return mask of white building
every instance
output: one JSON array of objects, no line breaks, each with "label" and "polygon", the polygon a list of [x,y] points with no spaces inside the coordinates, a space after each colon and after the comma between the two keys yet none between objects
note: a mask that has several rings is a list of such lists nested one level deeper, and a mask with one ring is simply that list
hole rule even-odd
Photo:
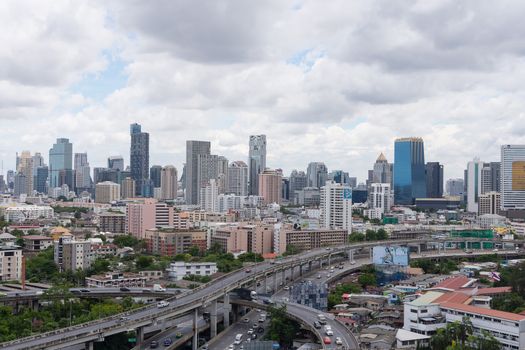
[{"label": "white building", "polygon": [[22,249],[18,246],[10,244],[0,245],[0,281],[17,281],[21,280],[22,274]]},{"label": "white building", "polygon": [[54,258],[55,262],[59,267],[61,271],[71,270],[73,271],[86,269],[90,267],[92,262],[91,243],[88,241],[76,241],[70,236],[64,236],[54,242]]},{"label": "white building", "polygon": [[211,179],[206,186],[201,188],[200,193],[200,205],[201,209],[207,212],[218,212],[219,208],[218,201],[218,188],[215,179]]},{"label": "white building", "polygon": [[351,233],[352,217],[352,190],[348,185],[344,185],[331,181],[327,181],[325,186],[321,187],[320,204],[320,226],[324,228],[340,229],[344,229]]},{"label": "white building", "polygon": [[8,207],[5,211],[5,220],[8,222],[22,222],[26,220],[35,220],[40,218],[49,219],[53,218],[54,214],[53,208],[49,206],[25,205],[24,206]]},{"label": "white building", "polygon": [[186,276],[192,275],[201,276],[210,276],[218,272],[216,263],[212,262],[205,262],[187,263],[182,261],[178,261],[170,264],[170,265],[167,269],[168,274],[170,279],[175,280],[182,280]]},{"label": "white building", "polygon": [[525,209],[525,145],[503,145],[501,148],[501,210]]},{"label": "white building", "polygon": [[478,198],[482,193],[482,176],[483,162],[478,159],[474,159],[473,161],[468,162],[467,167],[467,211],[477,213],[478,211]]},{"label": "white building", "polygon": [[506,222],[506,218],[502,216],[495,214],[483,214],[478,217],[478,222],[481,228],[485,228],[485,229],[505,226]]},{"label": "white building", "polygon": [[430,336],[436,333],[437,329],[445,327],[446,324],[444,319],[441,314],[439,303],[435,301],[445,293],[431,291],[410,302],[405,302],[404,307],[404,329],[412,332]]},{"label": "white building", "polygon": [[382,215],[389,212],[392,205],[392,194],[391,187],[390,183],[372,183],[370,185],[368,199],[368,205],[369,209],[374,209],[379,215],[378,219],[381,219]]},{"label": "white building", "polygon": [[221,194],[219,195],[218,196],[218,211],[222,213],[227,212],[231,210],[240,210],[243,206],[244,199],[245,197],[244,196],[240,196],[233,194]]},{"label": "white building", "polygon": [[162,168],[161,173],[161,199],[166,200],[171,200],[177,198],[178,180],[177,170],[173,165],[169,165]]},{"label": "white building", "polygon": [[229,165],[228,170],[228,193],[232,193],[239,196],[244,196],[248,195],[248,166],[245,162],[241,161],[234,161]]}]

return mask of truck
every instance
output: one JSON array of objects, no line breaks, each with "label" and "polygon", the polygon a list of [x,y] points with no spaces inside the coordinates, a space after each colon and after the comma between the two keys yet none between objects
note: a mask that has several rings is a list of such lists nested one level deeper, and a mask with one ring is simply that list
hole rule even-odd
[{"label": "truck", "polygon": [[159,284],[154,284],[153,287],[153,291],[156,292],[165,292],[166,290],[167,289],[163,287]]},{"label": "truck", "polygon": [[325,325],[326,323],[326,316],[322,314],[319,314],[317,315],[318,321],[321,325]]},{"label": "truck", "polygon": [[238,288],[233,290],[233,292],[237,294],[239,297],[240,298],[244,300],[249,300],[249,301],[257,299],[257,293],[254,291],[250,290],[246,288]]}]

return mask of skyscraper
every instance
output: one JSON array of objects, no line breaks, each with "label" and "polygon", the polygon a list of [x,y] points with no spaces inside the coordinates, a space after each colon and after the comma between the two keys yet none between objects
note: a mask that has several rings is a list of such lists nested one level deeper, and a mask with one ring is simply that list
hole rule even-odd
[{"label": "skyscraper", "polygon": [[121,190],[121,197],[122,199],[133,198],[135,195],[136,189],[135,191],[136,185],[135,181],[132,178],[128,177],[123,180],[120,188]]},{"label": "skyscraper", "polygon": [[464,191],[464,180],[460,178],[456,178],[454,179],[448,179],[446,183],[446,191],[447,195],[452,196],[458,196],[463,197]]},{"label": "skyscraper", "polygon": [[290,198],[289,199],[291,203],[294,203],[294,200],[296,196],[296,191],[299,191],[306,187],[307,187],[307,177],[304,171],[301,171],[293,170],[290,175],[289,180],[289,194]]},{"label": "skyscraper", "polygon": [[395,141],[394,174],[394,198],[395,204],[406,205],[410,205],[414,204],[416,198],[426,198],[426,192],[425,166],[424,153],[424,144],[422,138],[410,137],[412,138],[400,138]]},{"label": "skyscraper", "polygon": [[161,176],[162,166],[158,165],[153,165],[150,169],[150,179],[152,180],[154,188],[160,188],[161,186]]},{"label": "skyscraper", "polygon": [[87,153],[75,153],[74,158],[75,180],[77,189],[77,193],[91,188],[91,183],[90,168],[89,163],[87,157]]},{"label": "skyscraper", "polygon": [[162,168],[161,173],[161,199],[166,200],[172,200],[177,198],[177,191],[178,177],[177,170],[173,165],[169,165]]},{"label": "skyscraper", "polygon": [[200,195],[199,202],[201,209],[207,212],[218,212],[219,208],[218,203],[218,189],[217,184],[215,179],[210,179],[207,184],[204,184],[200,189]]},{"label": "skyscraper", "polygon": [[217,185],[219,194],[223,194],[227,192],[229,186],[228,183],[229,179],[228,175],[229,175],[228,171],[229,163],[227,158],[223,156],[219,156],[218,159],[217,171],[218,171],[217,181]]},{"label": "skyscraper", "polygon": [[383,153],[380,153],[374,164],[373,168],[372,173],[371,183],[387,183],[392,184],[392,164],[389,163]]},{"label": "skyscraper", "polygon": [[352,219],[352,189],[347,185],[342,185],[332,181],[328,181],[320,190],[320,224],[322,228],[341,229],[347,230],[349,234],[351,233]]},{"label": "skyscraper", "polygon": [[[25,183],[23,186],[19,186],[18,190],[19,190],[20,194],[31,194],[33,190],[33,184],[34,180],[33,175],[33,158],[29,151],[23,151],[18,159],[18,163],[17,172],[24,175],[24,179]],[[21,193],[20,191],[25,191]],[[21,181],[21,179],[18,180]]]},{"label": "skyscraper", "polygon": [[324,186],[328,177],[328,170],[325,164],[321,162],[312,162],[308,164],[307,173],[307,187],[313,187],[320,188]]},{"label": "skyscraper", "polygon": [[508,210],[525,209],[525,145],[502,145],[501,150],[501,210]]},{"label": "skyscraper", "polygon": [[56,142],[50,150],[49,153],[49,187],[53,188],[61,186],[60,181],[60,170],[67,170],[72,171],[73,167],[73,146],[67,138],[58,138]]},{"label": "skyscraper", "polygon": [[[219,161],[219,155],[201,154],[197,155],[197,193],[201,194],[200,193],[201,188],[207,186],[210,180],[217,180],[219,175],[218,171]],[[215,184],[217,185],[217,181]]]},{"label": "skyscraper", "polygon": [[259,190],[258,195],[263,197],[263,203],[268,204],[275,203],[280,204],[282,196],[282,174],[276,170],[266,169],[259,176]]},{"label": "skyscraper", "polygon": [[425,166],[426,182],[426,189],[428,198],[443,198],[443,166],[438,162],[427,162]]},{"label": "skyscraper", "polygon": [[466,211],[478,213],[478,199],[481,194],[483,194],[482,187],[482,170],[484,166],[484,163],[478,159],[474,159],[473,161],[468,162],[467,166],[466,175],[467,209]]},{"label": "skyscraper", "polygon": [[248,167],[246,163],[242,161],[234,161],[229,165],[228,170],[228,194],[234,194],[238,196],[246,196],[248,193]]},{"label": "skyscraper", "polygon": [[141,125],[135,123],[130,126],[131,145],[130,148],[130,164],[131,176],[136,182],[136,195],[145,195],[144,191],[145,180],[148,180],[149,176],[149,133],[143,132],[141,130]]},{"label": "skyscraper", "polygon": [[265,170],[266,166],[266,135],[251,135],[249,139],[249,158],[248,162],[249,168],[249,194],[253,195],[257,195],[259,190],[259,175]]},{"label": "skyscraper", "polygon": [[111,169],[122,171],[126,170],[125,169],[124,166],[124,160],[122,156],[118,155],[119,156],[112,156],[108,157],[108,168]]},{"label": "skyscraper", "polygon": [[46,193],[48,192],[47,183],[49,174],[49,170],[47,166],[41,166],[36,169],[36,175],[34,176],[35,180],[34,184],[35,190],[39,193]]},{"label": "skyscraper", "polygon": [[198,171],[199,159],[199,155],[210,155],[211,144],[207,141],[196,141],[188,140],[186,143],[186,188],[185,192],[186,204],[198,204],[200,194],[199,191]]},{"label": "skyscraper", "polygon": [[350,184],[350,180],[349,173],[341,170],[333,170],[328,174],[327,179],[328,180],[336,182],[341,184],[348,185]]}]

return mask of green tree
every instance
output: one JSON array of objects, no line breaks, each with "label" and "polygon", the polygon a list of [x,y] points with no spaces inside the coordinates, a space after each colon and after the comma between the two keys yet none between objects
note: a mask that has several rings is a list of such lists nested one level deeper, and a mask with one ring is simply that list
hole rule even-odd
[{"label": "green tree", "polygon": [[113,239],[113,243],[119,247],[121,248],[124,247],[135,247],[139,244],[139,240],[136,238],[130,235],[118,235]]},{"label": "green tree", "polygon": [[377,230],[376,235],[376,239],[379,240],[386,240],[388,239],[388,235],[386,231],[382,228],[381,228]]},{"label": "green tree", "polygon": [[366,274],[361,274],[358,278],[359,285],[360,283],[362,287],[365,288],[368,286],[375,286],[377,285],[377,281],[375,275],[376,274],[368,273],[364,273]]},{"label": "green tree", "polygon": [[366,241],[373,241],[377,240],[377,235],[376,231],[369,229],[368,230],[367,228],[365,238],[366,236]]},{"label": "green tree", "polygon": [[516,313],[521,311],[521,309],[525,307],[525,300],[518,294],[513,292],[504,296],[495,297],[492,301],[492,308],[495,309],[508,312],[514,312]]},{"label": "green tree", "polygon": [[277,341],[284,349],[288,349],[292,347],[293,341],[296,335],[300,328],[299,324],[296,322],[288,319],[286,313],[286,305],[278,308],[270,308],[269,310],[270,316],[271,314],[270,324],[268,328],[267,338],[271,340]]},{"label": "green tree", "polygon": [[336,286],[330,293],[328,296],[328,308],[331,309],[336,305],[342,303],[342,294],[353,293],[359,293],[363,290],[360,285],[353,283],[345,283]]},{"label": "green tree", "polygon": [[100,274],[106,272],[110,271],[110,261],[104,258],[98,258],[92,263],[88,273],[90,275]]},{"label": "green tree", "polygon": [[286,250],[283,254],[283,256],[286,256],[298,254],[300,252],[298,248],[294,245],[292,244],[288,244],[286,248]]},{"label": "green tree", "polygon": [[363,233],[357,232],[352,232],[349,236],[349,241],[352,242],[360,242],[365,240],[365,236]]},{"label": "green tree", "polygon": [[192,246],[191,246],[188,252],[190,255],[195,257],[200,256],[201,253],[199,247],[195,245],[194,245]]},{"label": "green tree", "polygon": [[141,255],[136,259],[136,267],[141,270],[143,270],[147,269],[151,267],[153,263],[153,257],[149,256]]},{"label": "green tree", "polygon": [[26,266],[26,276],[27,280],[34,282],[49,282],[58,275],[58,267],[54,261],[54,254],[53,247],[48,247],[47,249],[32,257],[27,259]]},{"label": "green tree", "polygon": [[76,210],[74,214],[74,218],[77,219],[81,219],[82,217],[82,213],[78,210]]}]

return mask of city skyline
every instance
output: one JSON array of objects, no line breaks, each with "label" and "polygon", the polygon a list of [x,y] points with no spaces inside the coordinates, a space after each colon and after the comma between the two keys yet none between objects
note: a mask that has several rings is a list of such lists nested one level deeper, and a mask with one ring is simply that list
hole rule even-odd
[{"label": "city skyline", "polygon": [[[508,27],[522,28],[520,21],[525,8],[519,1],[511,5],[476,3],[458,8],[450,2],[419,2],[382,5],[373,1],[335,2],[329,7],[315,2],[267,2],[251,6],[233,2],[219,2],[216,7],[166,1],[153,8],[140,3],[90,1],[77,4],[57,1],[52,8],[40,3],[12,1],[0,14],[6,33],[17,33],[3,38],[2,106],[0,117],[8,122],[0,146],[0,158],[4,163],[4,172],[15,167],[14,154],[24,149],[46,153],[56,138],[67,137],[76,145],[75,152],[89,151],[90,166],[104,165],[106,156],[120,154],[128,160],[128,125],[136,121],[151,134],[151,164],[174,164],[179,170],[185,157],[185,140],[210,140],[216,152],[231,160],[246,160],[248,135],[267,134],[267,163],[270,168],[282,168],[287,175],[293,169],[304,169],[310,161],[322,160],[330,169],[342,169],[361,179],[380,153],[393,160],[393,139],[414,136],[425,139],[427,160],[445,164],[445,178],[461,177],[465,164],[476,156],[489,161],[499,159],[499,144],[525,144],[522,127],[524,121],[521,77],[525,71],[518,31],[508,36]],[[196,24],[202,16],[214,20]]]}]

